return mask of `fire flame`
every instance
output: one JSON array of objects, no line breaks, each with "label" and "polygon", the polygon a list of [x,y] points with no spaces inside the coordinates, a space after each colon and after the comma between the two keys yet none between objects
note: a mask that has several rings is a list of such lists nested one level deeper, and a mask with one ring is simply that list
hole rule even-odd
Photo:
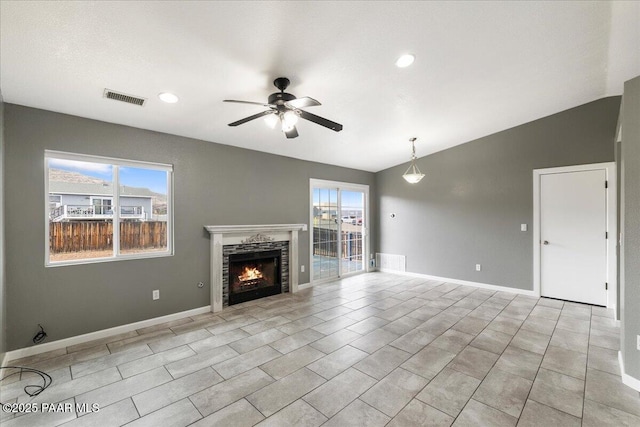
[{"label": "fire flame", "polygon": [[256,268],[250,267],[245,267],[243,272],[242,274],[238,276],[239,281],[243,282],[244,281],[254,280],[263,278],[263,275],[261,271]]}]

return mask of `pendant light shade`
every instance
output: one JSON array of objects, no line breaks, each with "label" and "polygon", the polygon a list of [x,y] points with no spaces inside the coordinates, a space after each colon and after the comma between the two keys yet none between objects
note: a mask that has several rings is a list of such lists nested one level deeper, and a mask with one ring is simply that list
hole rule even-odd
[{"label": "pendant light shade", "polygon": [[412,149],[411,163],[409,167],[403,175],[403,178],[409,183],[414,184],[419,182],[426,174],[421,173],[415,162],[416,161],[415,148],[415,140],[418,138],[410,138]]}]

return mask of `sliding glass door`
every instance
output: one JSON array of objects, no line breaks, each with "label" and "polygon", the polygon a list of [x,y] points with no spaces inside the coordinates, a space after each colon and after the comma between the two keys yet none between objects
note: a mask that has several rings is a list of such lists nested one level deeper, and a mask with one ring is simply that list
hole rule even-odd
[{"label": "sliding glass door", "polygon": [[341,234],[340,232],[342,262],[341,263],[341,274],[364,271],[364,230],[364,204],[365,196],[364,191],[344,190],[340,192],[340,204],[342,215],[341,222]]},{"label": "sliding glass door", "polygon": [[338,277],[339,273],[338,262],[339,258],[338,249],[338,202],[338,188],[313,188],[313,233],[312,237],[313,241],[313,263],[312,268],[314,280],[320,280]]},{"label": "sliding glass door", "polygon": [[349,274],[366,271],[368,249],[367,245],[368,199],[368,186],[311,179],[311,220],[312,224],[311,243],[312,262],[311,278],[314,282],[334,279]]}]

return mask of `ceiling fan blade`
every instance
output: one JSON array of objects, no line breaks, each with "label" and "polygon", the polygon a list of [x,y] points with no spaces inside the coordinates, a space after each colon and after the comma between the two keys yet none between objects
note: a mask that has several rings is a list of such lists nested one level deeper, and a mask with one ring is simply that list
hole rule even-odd
[{"label": "ceiling fan blade", "polygon": [[274,114],[276,110],[267,110],[262,112],[245,118],[229,124],[229,126],[237,126],[245,123],[250,121],[270,114]]},{"label": "ceiling fan blade", "polygon": [[340,124],[321,117],[299,109],[300,117],[330,129],[338,132],[342,130],[343,126]]},{"label": "ceiling fan blade", "polygon": [[299,135],[295,126],[290,130],[291,131],[285,132],[286,137],[289,139],[298,137]]},{"label": "ceiling fan blade", "polygon": [[295,108],[295,109],[321,105],[321,103],[314,99],[309,97],[301,97],[303,98],[298,98],[287,102],[284,104],[290,108]]},{"label": "ceiling fan blade", "polygon": [[259,102],[244,101],[238,100],[223,100],[223,102],[238,103],[254,105],[258,105],[268,107],[273,107],[272,105]]}]

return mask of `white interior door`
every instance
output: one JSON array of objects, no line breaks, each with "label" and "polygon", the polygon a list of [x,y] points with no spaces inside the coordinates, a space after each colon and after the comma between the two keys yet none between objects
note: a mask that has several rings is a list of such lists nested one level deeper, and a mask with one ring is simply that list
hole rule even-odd
[{"label": "white interior door", "polygon": [[541,295],[561,299],[599,305],[606,305],[607,299],[605,284],[607,280],[607,241],[605,235],[607,229],[606,170],[600,169],[573,172],[544,174],[540,178],[540,273]]}]

